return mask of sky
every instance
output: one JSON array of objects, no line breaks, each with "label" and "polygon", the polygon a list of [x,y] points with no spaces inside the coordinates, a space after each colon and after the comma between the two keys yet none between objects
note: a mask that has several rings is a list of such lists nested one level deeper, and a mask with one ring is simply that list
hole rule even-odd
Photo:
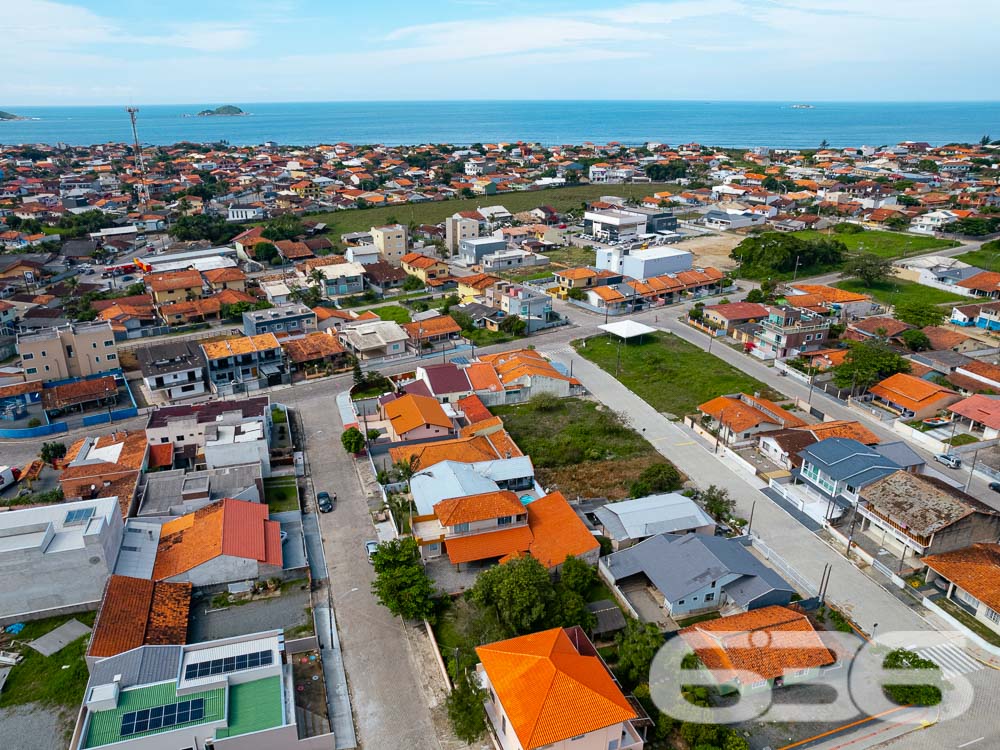
[{"label": "sky", "polygon": [[589,99],[845,101],[1000,101],[1000,76],[996,75],[997,20],[994,0],[669,0],[661,2],[474,0],[237,0],[173,0],[164,3],[135,0],[12,0],[4,4],[0,53],[0,110],[20,106],[223,103],[380,100]]}]

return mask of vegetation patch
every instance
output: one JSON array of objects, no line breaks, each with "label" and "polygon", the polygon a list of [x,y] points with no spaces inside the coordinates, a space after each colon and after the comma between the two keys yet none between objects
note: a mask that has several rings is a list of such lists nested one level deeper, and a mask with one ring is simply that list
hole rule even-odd
[{"label": "vegetation patch", "polygon": [[917,303],[940,304],[958,302],[969,302],[971,298],[901,279],[891,279],[887,281],[877,282],[869,286],[859,279],[849,279],[832,284],[837,288],[856,293],[869,295],[883,304],[892,305],[907,303]]},{"label": "vegetation patch", "polygon": [[263,478],[265,497],[271,513],[299,510],[297,482],[295,476],[275,476]]},{"label": "vegetation patch", "polygon": [[617,341],[604,336],[574,343],[574,347],[579,354],[613,374],[617,372],[618,380],[656,409],[676,418],[695,412],[698,405],[723,394],[759,392],[763,397],[778,401],[785,400],[783,396],[733,366],[672,334],[660,332],[642,337],[642,342],[621,344],[621,365],[617,367],[619,345]]},{"label": "vegetation patch", "polygon": [[371,311],[378,315],[382,320],[391,321],[402,324],[411,322],[410,312],[402,306],[393,304],[380,307],[372,308]]},{"label": "vegetation patch", "polygon": [[955,247],[959,245],[958,241],[918,236],[910,234],[873,230],[868,230],[857,233],[848,233],[836,232],[831,235],[824,231],[804,230],[790,234],[801,239],[810,240],[832,236],[844,244],[848,251],[852,253],[865,252],[888,258],[896,258],[928,252],[934,250]]}]

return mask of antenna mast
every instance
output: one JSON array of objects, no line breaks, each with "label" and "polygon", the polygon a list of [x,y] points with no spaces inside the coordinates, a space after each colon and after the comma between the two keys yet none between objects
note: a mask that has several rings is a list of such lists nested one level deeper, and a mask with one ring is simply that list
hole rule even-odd
[{"label": "antenna mast", "polygon": [[130,106],[125,108],[130,117],[133,136],[134,156],[139,178],[138,195],[140,206],[144,212],[148,211],[149,192],[146,180],[146,173],[142,151],[137,132],[136,115],[139,111],[137,107]]}]

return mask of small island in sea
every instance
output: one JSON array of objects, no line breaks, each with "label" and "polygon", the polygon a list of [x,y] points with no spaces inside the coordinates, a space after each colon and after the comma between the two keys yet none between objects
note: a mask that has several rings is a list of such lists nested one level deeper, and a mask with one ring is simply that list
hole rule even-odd
[{"label": "small island in sea", "polygon": [[241,108],[231,105],[226,105],[211,109],[206,109],[197,113],[198,116],[241,116],[247,114]]},{"label": "small island in sea", "polygon": [[29,119],[16,114],[1,110],[0,111],[0,121],[19,121]]}]

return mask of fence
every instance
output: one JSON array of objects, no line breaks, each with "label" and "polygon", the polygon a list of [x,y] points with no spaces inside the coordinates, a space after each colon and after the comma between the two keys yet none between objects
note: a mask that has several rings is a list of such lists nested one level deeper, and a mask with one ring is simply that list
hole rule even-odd
[{"label": "fence", "polygon": [[787,577],[791,579],[812,598],[818,596],[819,590],[812,582],[801,574],[763,541],[760,537],[751,532],[749,536],[751,546],[757,548],[764,556],[770,562],[776,567]]}]

